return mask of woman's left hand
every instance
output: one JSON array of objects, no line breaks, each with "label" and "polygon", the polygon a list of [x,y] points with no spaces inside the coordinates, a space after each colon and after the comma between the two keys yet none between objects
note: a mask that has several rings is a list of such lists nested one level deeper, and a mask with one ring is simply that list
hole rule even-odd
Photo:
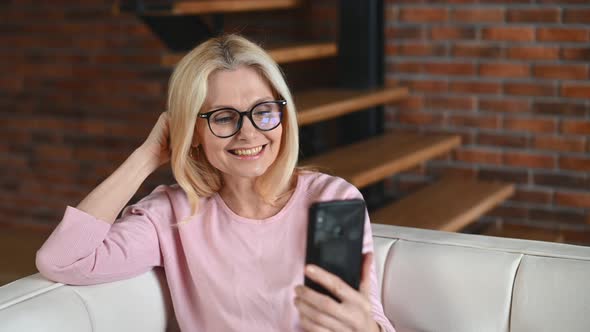
[{"label": "woman's left hand", "polygon": [[339,277],[313,265],[306,266],[305,275],[325,288],[342,301],[339,303],[330,297],[315,291],[308,287],[301,285],[296,287],[295,305],[300,314],[300,323],[302,328],[308,332],[347,331],[379,332],[380,328],[372,317],[370,297],[369,293],[370,287],[370,276],[373,254],[365,254],[363,261],[362,275],[358,291],[351,287]]}]

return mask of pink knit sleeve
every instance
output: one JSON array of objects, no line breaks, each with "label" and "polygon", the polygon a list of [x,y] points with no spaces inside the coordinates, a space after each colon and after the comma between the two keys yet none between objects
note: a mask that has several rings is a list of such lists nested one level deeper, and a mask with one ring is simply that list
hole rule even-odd
[{"label": "pink knit sleeve", "polygon": [[159,219],[170,217],[170,203],[163,192],[154,192],[135,205],[126,208],[121,218],[112,225],[75,208],[68,206],[62,220],[47,240],[37,252],[36,261],[37,268],[44,277],[57,282],[76,285],[85,285],[102,283],[125,279],[144,273],[156,266],[162,266],[162,260],[156,225]]},{"label": "pink knit sleeve", "polygon": [[[378,279],[375,266],[375,257],[371,266],[370,285],[370,300],[372,304],[372,309],[373,317],[384,332],[395,332],[393,325],[385,315],[381,301],[381,297],[379,293]],[[374,252],[371,227],[368,215],[367,214],[364,234],[363,253]]]}]

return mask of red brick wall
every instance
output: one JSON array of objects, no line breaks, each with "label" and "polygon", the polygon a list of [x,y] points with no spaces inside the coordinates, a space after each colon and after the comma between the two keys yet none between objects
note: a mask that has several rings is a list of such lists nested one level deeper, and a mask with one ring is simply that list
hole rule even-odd
[{"label": "red brick wall", "polygon": [[[48,1],[15,0],[0,4],[0,147],[0,225],[16,225],[48,229],[60,220],[66,205],[76,205],[93,188],[112,172],[146,137],[159,114],[165,107],[167,83],[172,70],[161,67],[161,56],[168,51],[157,36],[132,13],[115,13],[113,0],[64,0]],[[334,17],[335,0],[321,0],[292,12],[256,13],[249,19],[240,13],[226,22],[243,33],[251,32],[262,37],[262,41],[294,35],[292,30],[305,28],[317,38],[335,33],[335,23],[324,20],[323,16]],[[173,182],[170,172],[164,169],[151,176],[137,194],[135,199],[151,191],[156,184]],[[308,24],[300,17],[312,17]]]},{"label": "red brick wall", "polygon": [[75,205],[101,180],[113,171],[143,139],[165,104],[165,87],[168,73],[159,66],[162,45],[146,26],[130,15],[113,16],[111,0],[70,1],[62,0],[49,2],[31,1],[14,1],[0,6],[0,84],[0,223],[12,223],[23,225],[55,224],[59,221],[66,205]]},{"label": "red brick wall", "polygon": [[590,3],[586,0],[478,0],[437,1],[401,0],[386,0],[386,54],[387,80],[389,84],[404,84],[411,88],[411,97],[399,107],[387,109],[388,127],[394,130],[461,134],[464,145],[450,157],[430,163],[426,169],[399,180],[402,188],[413,187],[440,173],[450,172],[483,179],[509,181],[517,184],[517,193],[511,200],[489,215],[511,222],[574,225],[590,221],[590,101]]}]

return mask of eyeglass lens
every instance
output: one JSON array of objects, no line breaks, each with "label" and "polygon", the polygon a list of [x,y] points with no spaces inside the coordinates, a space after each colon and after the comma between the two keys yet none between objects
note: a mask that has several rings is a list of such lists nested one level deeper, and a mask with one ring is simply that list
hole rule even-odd
[{"label": "eyeglass lens", "polygon": [[[231,109],[224,109],[213,113],[209,119],[210,130],[216,135],[224,137],[234,135],[240,128],[240,114],[237,110]],[[258,104],[252,111],[252,119],[254,126],[260,130],[271,130],[278,126],[281,120],[281,104],[274,102]]]}]

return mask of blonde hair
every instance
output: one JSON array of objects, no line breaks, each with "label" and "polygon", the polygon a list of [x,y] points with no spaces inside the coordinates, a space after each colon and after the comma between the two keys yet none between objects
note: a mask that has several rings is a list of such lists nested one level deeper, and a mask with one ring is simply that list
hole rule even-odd
[{"label": "blonde hair", "polygon": [[263,79],[267,81],[278,98],[286,99],[287,103],[282,119],[283,132],[277,158],[265,173],[256,180],[256,190],[266,203],[273,204],[292,189],[292,180],[297,163],[299,144],[295,105],[282,73],[275,61],[260,47],[241,36],[230,34],[210,39],[199,45],[184,57],[177,65],[170,79],[167,104],[169,115],[170,130],[171,166],[175,179],[187,194],[191,208],[191,215],[196,214],[200,197],[209,197],[220,190],[222,186],[221,173],[209,163],[200,144],[196,152],[190,156],[194,136],[198,140],[196,121],[206,99],[208,87],[208,77],[217,70],[234,70],[241,66],[248,66],[257,70]]}]

